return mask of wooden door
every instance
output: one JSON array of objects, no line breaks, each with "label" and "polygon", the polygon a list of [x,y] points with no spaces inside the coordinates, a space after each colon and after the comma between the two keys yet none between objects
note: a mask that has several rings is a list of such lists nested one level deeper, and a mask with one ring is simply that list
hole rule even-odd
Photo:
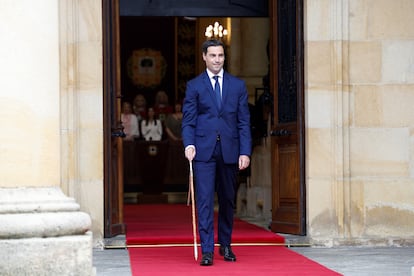
[{"label": "wooden door", "polygon": [[122,137],[124,135],[120,117],[121,111],[120,66],[119,24],[119,0],[103,0],[103,41],[104,93],[104,203],[104,218],[105,222],[104,233],[105,238],[113,237],[117,235],[125,233],[125,227],[123,221],[123,151]]},{"label": "wooden door", "polygon": [[306,233],[305,208],[305,177],[304,156],[305,152],[304,145],[304,104],[303,81],[303,0],[270,0],[269,12],[271,25],[270,30],[271,84],[271,89],[274,95],[274,118],[271,133],[272,198],[272,215],[271,230],[276,232],[303,235]]}]

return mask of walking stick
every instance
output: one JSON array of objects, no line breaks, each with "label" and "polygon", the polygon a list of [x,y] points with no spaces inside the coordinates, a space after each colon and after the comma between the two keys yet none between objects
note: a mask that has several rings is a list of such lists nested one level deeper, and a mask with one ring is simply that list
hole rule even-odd
[{"label": "walking stick", "polygon": [[191,197],[192,219],[193,234],[194,244],[194,257],[197,262],[198,256],[197,244],[196,227],[196,221],[195,208],[194,189],[193,174],[192,161],[189,161],[190,168],[189,179],[189,192],[187,202],[187,206],[189,203],[190,195]]}]

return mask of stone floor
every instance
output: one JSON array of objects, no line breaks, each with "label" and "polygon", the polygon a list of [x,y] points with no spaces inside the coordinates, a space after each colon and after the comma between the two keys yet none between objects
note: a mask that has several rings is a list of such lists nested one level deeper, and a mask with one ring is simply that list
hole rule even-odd
[{"label": "stone floor", "polygon": [[119,276],[128,276],[132,275],[130,267],[129,257],[128,250],[124,249],[102,249],[95,248],[93,251],[93,264],[96,269],[96,276],[110,276],[114,275]]}]

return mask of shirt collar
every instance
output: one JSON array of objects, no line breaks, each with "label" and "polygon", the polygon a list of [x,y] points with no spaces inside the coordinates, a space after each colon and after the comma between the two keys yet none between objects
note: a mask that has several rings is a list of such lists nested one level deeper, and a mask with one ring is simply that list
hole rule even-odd
[{"label": "shirt collar", "polygon": [[[217,76],[211,72],[207,69],[206,70],[209,77],[209,79],[211,79],[215,76]],[[223,78],[224,71],[222,68],[219,73],[216,75],[219,76],[222,80]]]}]

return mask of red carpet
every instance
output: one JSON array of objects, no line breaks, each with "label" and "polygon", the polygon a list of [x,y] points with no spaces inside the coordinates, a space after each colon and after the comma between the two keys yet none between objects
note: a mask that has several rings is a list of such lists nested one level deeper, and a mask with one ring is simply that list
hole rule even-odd
[{"label": "red carpet", "polygon": [[[341,275],[313,261],[282,246],[284,238],[276,234],[238,219],[235,220],[233,235],[233,250],[237,256],[237,263],[225,262],[219,254],[216,246],[214,265],[209,267],[203,267],[198,264],[201,257],[201,248],[198,247],[199,261],[194,260],[191,214],[191,207],[179,204],[162,204],[158,205],[125,205],[124,210],[124,220],[127,226],[126,233],[126,238],[133,275],[195,275],[199,276],[208,275],[314,275]],[[260,244],[276,244],[274,245],[258,245]]]},{"label": "red carpet", "polygon": [[[124,220],[127,226],[126,232],[126,239],[127,245],[169,244],[192,244],[193,242],[191,211],[191,207],[184,204],[151,204],[147,205],[126,205],[124,208]],[[239,219],[235,219],[232,239],[232,243],[284,243],[284,238],[274,233],[252,224],[250,224]]]},{"label": "red carpet", "polygon": [[131,268],[133,275],[186,275],[207,276],[216,275],[220,276],[225,275],[244,275],[248,276],[265,275],[310,275],[314,276],[335,275],[339,274],[319,264],[284,247],[278,246],[234,246],[233,250],[237,256],[237,263],[225,262],[216,249],[213,266],[205,267],[201,266],[194,260],[193,251],[190,247],[137,248],[129,248],[131,264]]}]

